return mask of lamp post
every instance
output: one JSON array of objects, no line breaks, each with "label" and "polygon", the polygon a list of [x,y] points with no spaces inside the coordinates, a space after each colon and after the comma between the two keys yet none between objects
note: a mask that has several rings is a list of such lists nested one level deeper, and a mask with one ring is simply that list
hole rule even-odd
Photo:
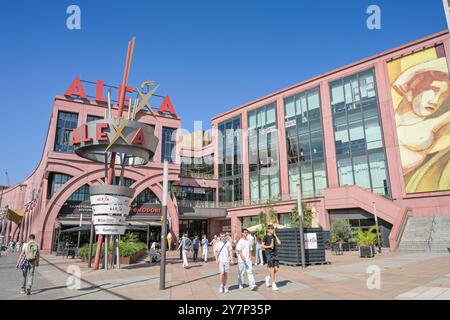
[{"label": "lamp post", "polygon": [[299,223],[300,239],[301,257],[301,261],[302,269],[306,268],[305,267],[305,247],[304,242],[303,221],[303,215],[301,201],[301,183],[297,184],[297,199],[298,211]]},{"label": "lamp post", "polygon": [[378,250],[380,254],[381,252],[381,245],[379,229],[377,213],[376,209],[376,205],[375,202],[372,202],[373,206],[373,210],[374,214],[376,227],[377,236]]},{"label": "lamp post", "polygon": [[163,174],[163,186],[162,209],[162,219],[161,242],[161,249],[160,274],[160,290],[165,290],[165,279],[166,267],[165,263],[166,257],[167,233],[167,206],[168,184],[168,161],[164,159]]}]

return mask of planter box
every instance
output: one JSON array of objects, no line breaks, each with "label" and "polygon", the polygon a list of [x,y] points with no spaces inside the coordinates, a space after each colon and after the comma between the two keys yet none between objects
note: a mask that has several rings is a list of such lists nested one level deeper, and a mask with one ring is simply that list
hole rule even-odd
[{"label": "planter box", "polygon": [[[143,257],[146,255],[146,251],[142,251],[132,256],[120,257],[120,264],[122,265],[126,265],[133,264],[137,262]],[[84,262],[88,262],[88,258],[87,256],[85,257],[81,257],[81,261]],[[113,262],[112,261],[112,255],[109,255],[109,263]],[[101,258],[104,259],[104,257]]]},{"label": "planter box", "polygon": [[360,246],[359,250],[360,252],[360,257],[365,258],[370,258],[374,257],[374,255],[375,251],[373,246]]},{"label": "planter box", "polygon": [[[277,247],[277,255],[280,263],[283,264],[301,265],[301,254],[300,233],[298,228],[286,228],[277,230],[277,234],[283,244]],[[306,265],[322,264],[326,263],[324,237],[322,228],[304,228],[304,234],[309,234],[312,236],[307,239],[313,240],[308,246],[305,240],[305,261]]]}]

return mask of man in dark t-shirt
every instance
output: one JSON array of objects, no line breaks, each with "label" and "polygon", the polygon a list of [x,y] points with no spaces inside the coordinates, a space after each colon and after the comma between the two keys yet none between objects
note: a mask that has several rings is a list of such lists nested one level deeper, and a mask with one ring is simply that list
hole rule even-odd
[{"label": "man in dark t-shirt", "polygon": [[268,228],[267,235],[264,237],[262,246],[265,250],[267,259],[267,263],[269,270],[269,275],[265,277],[267,287],[270,287],[270,280],[272,280],[272,290],[278,290],[275,280],[275,275],[278,270],[279,266],[279,262],[277,258],[276,249],[277,245],[281,245],[281,240],[276,236],[275,229],[273,225],[269,225]]}]

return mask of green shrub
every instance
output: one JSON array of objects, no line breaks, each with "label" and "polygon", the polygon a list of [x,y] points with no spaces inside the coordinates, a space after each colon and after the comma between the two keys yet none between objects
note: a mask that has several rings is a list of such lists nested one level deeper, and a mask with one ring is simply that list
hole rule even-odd
[{"label": "green shrub", "polygon": [[[119,243],[119,253],[120,257],[132,256],[140,252],[147,250],[147,246],[145,243],[137,241],[138,242],[132,241],[124,241],[120,240]],[[87,244],[80,248],[78,252],[78,257],[88,257],[89,245]],[[94,243],[91,255],[92,257],[96,257],[95,256],[97,245]],[[108,253],[112,255],[113,246],[109,244],[108,249]],[[104,257],[105,246],[102,244],[101,256]]]},{"label": "green shrub", "polygon": [[363,231],[359,229],[354,232],[355,238],[356,241],[359,246],[371,246],[376,244],[377,242],[377,228],[378,227],[374,226],[367,231]]},{"label": "green shrub", "polygon": [[353,235],[350,224],[347,220],[337,220],[332,223],[330,231],[331,241],[331,242],[335,243],[340,242],[349,242],[350,239],[352,239]]}]

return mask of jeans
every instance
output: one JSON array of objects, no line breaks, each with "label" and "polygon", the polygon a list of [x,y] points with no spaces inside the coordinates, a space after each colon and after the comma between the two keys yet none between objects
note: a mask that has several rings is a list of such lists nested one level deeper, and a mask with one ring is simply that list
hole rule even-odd
[{"label": "jeans", "polygon": [[208,253],[208,247],[203,247],[202,252],[203,258],[205,262],[207,261]]},{"label": "jeans", "polygon": [[251,287],[255,285],[255,279],[253,275],[252,268],[252,264],[250,259],[247,259],[245,263],[243,262],[238,262],[238,286],[243,286],[244,280],[244,273],[246,272],[248,278],[250,288]]},{"label": "jeans", "polygon": [[25,268],[22,272],[23,279],[22,280],[22,289],[31,289],[31,288],[33,284],[34,274],[36,265],[36,261],[29,261],[28,263],[28,267]]},{"label": "jeans", "polygon": [[194,247],[193,254],[193,261],[196,262],[197,262],[198,254],[198,249],[199,251],[198,247],[196,250]]},{"label": "jeans", "polygon": [[263,264],[264,262],[262,250],[261,248],[257,248],[256,251],[256,255],[255,260],[256,264]]},{"label": "jeans", "polygon": [[188,267],[188,262],[187,257],[188,251],[186,250],[182,250],[183,263],[183,267]]}]

